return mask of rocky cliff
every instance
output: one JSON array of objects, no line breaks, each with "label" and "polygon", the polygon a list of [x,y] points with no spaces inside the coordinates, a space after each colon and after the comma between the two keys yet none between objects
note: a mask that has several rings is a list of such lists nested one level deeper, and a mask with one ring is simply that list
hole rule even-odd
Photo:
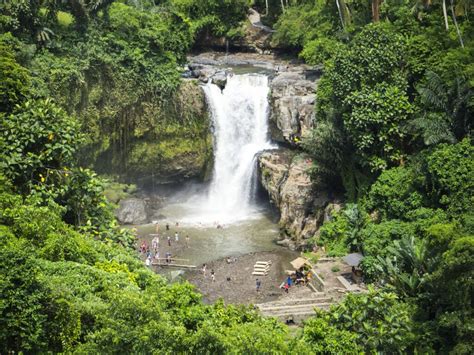
[{"label": "rocky cliff", "polygon": [[285,148],[263,152],[258,158],[260,181],[268,193],[271,201],[280,212],[280,219],[279,224],[285,239],[279,243],[294,249],[304,245],[304,240],[314,236],[324,219],[325,209],[330,201],[327,192],[314,192],[308,171],[311,166],[312,162],[308,155]]},{"label": "rocky cliff", "polygon": [[212,164],[212,140],[210,128],[210,121],[204,92],[199,86],[199,80],[183,79],[178,91],[164,104],[159,104],[152,102],[145,102],[137,103],[137,107],[127,118],[127,131],[122,135],[123,139],[117,140],[112,140],[107,137],[101,137],[95,143],[88,146],[83,158],[87,164],[93,165],[94,169],[100,173],[117,175],[127,181],[142,185],[176,183],[189,178],[204,178]]},{"label": "rocky cliff", "polygon": [[271,108],[270,121],[270,129],[272,139],[278,142],[298,145],[302,137],[309,135],[314,123],[314,115],[316,98],[315,93],[320,74],[320,69],[315,69],[302,65],[298,66],[287,65],[276,68],[277,72],[270,85],[271,90],[270,101]]}]

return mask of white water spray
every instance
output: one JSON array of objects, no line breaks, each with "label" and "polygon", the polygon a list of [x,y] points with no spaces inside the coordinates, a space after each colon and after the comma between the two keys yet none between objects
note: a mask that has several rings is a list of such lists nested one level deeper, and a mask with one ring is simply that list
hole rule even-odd
[{"label": "white water spray", "polygon": [[261,150],[273,148],[268,138],[268,95],[269,91],[268,78],[264,75],[254,74],[228,76],[224,91],[214,84],[209,83],[203,87],[211,113],[214,131],[214,170],[209,190],[207,195],[195,194],[184,203],[179,203],[173,206],[168,206],[169,213],[182,215],[180,223],[197,226],[226,225],[247,220],[261,218],[261,214],[254,200],[256,182],[257,155]]},{"label": "white water spray", "polygon": [[214,170],[207,203],[203,206],[206,211],[215,213],[223,219],[238,219],[251,212],[254,179],[256,166],[256,156],[258,152],[272,147],[267,135],[268,129],[267,119],[268,115],[268,78],[263,75],[253,74],[229,76],[225,88],[222,92],[219,87],[211,83],[207,84],[204,89],[211,111],[214,128],[214,146],[215,152]]}]

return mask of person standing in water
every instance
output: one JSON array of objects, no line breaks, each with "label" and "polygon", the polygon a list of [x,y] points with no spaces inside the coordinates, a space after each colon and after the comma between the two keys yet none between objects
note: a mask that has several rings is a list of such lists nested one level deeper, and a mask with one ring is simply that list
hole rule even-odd
[{"label": "person standing in water", "polygon": [[189,243],[190,239],[188,234],[187,236],[186,234],[185,243],[186,248],[189,248]]},{"label": "person standing in water", "polygon": [[207,268],[206,264],[203,264],[201,269],[202,275],[203,273],[204,278],[206,278],[206,266]]},{"label": "person standing in water", "polygon": [[171,246],[171,237],[169,235],[167,236],[168,246]]},{"label": "person standing in water", "polygon": [[213,269],[211,271],[211,276],[212,282],[215,282],[215,273]]},{"label": "person standing in water", "polygon": [[175,235],[175,241],[178,242],[179,242],[179,234],[176,230]]}]

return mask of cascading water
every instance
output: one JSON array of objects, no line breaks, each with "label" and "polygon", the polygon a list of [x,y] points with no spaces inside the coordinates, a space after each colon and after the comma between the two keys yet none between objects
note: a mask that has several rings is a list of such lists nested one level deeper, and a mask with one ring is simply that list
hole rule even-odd
[{"label": "cascading water", "polygon": [[268,108],[268,79],[265,75],[255,74],[229,76],[225,89],[221,91],[219,87],[211,83],[207,84],[204,89],[211,111],[214,127],[214,137],[215,153],[214,170],[207,203],[203,207],[208,212],[214,212],[223,219],[237,219],[251,212],[252,204],[252,185],[256,163],[256,154],[262,150],[272,148],[267,136],[268,128],[267,122]]},{"label": "cascading water", "polygon": [[249,220],[261,219],[262,215],[259,208],[254,200],[256,180],[257,153],[265,149],[273,148],[267,136],[268,130],[268,97],[269,89],[267,76],[259,74],[229,75],[224,91],[210,82],[203,87],[213,120],[214,146],[214,169],[212,179],[209,187],[205,193],[186,190],[182,198],[175,197],[179,202],[171,204],[161,211],[165,214],[179,220],[181,224],[205,227],[211,225],[226,225]]}]

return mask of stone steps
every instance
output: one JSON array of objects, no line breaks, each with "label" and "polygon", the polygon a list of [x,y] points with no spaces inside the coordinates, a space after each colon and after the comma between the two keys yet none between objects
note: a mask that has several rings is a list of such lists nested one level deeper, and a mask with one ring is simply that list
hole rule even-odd
[{"label": "stone steps", "polygon": [[316,303],[307,304],[299,305],[292,305],[276,306],[272,307],[260,308],[261,312],[266,314],[273,313],[289,313],[301,311],[311,310],[315,308],[315,307],[320,308],[322,308],[330,305],[332,303],[328,302],[320,302]]},{"label": "stone steps", "polygon": [[322,296],[324,297],[310,298],[299,299],[289,300],[285,300],[270,302],[269,303],[257,304],[256,306],[260,308],[261,309],[266,309],[270,307],[281,307],[286,306],[305,305],[319,303],[330,303],[332,300],[332,298],[327,296]]},{"label": "stone steps", "polygon": [[262,315],[268,317],[274,317],[278,318],[282,321],[286,321],[288,319],[292,319],[295,323],[299,323],[305,319],[315,314],[317,309],[321,309],[328,310],[332,303],[326,302],[322,303],[316,303],[310,304],[289,306],[275,307],[263,309],[259,309]]},{"label": "stone steps", "polygon": [[333,302],[333,298],[323,293],[313,294],[313,297],[309,297],[293,299],[284,299],[272,302],[264,303],[255,305],[263,316],[280,318],[280,320],[285,321],[292,319],[295,323],[299,323],[305,319],[315,314],[317,309],[329,309],[329,308]]}]

